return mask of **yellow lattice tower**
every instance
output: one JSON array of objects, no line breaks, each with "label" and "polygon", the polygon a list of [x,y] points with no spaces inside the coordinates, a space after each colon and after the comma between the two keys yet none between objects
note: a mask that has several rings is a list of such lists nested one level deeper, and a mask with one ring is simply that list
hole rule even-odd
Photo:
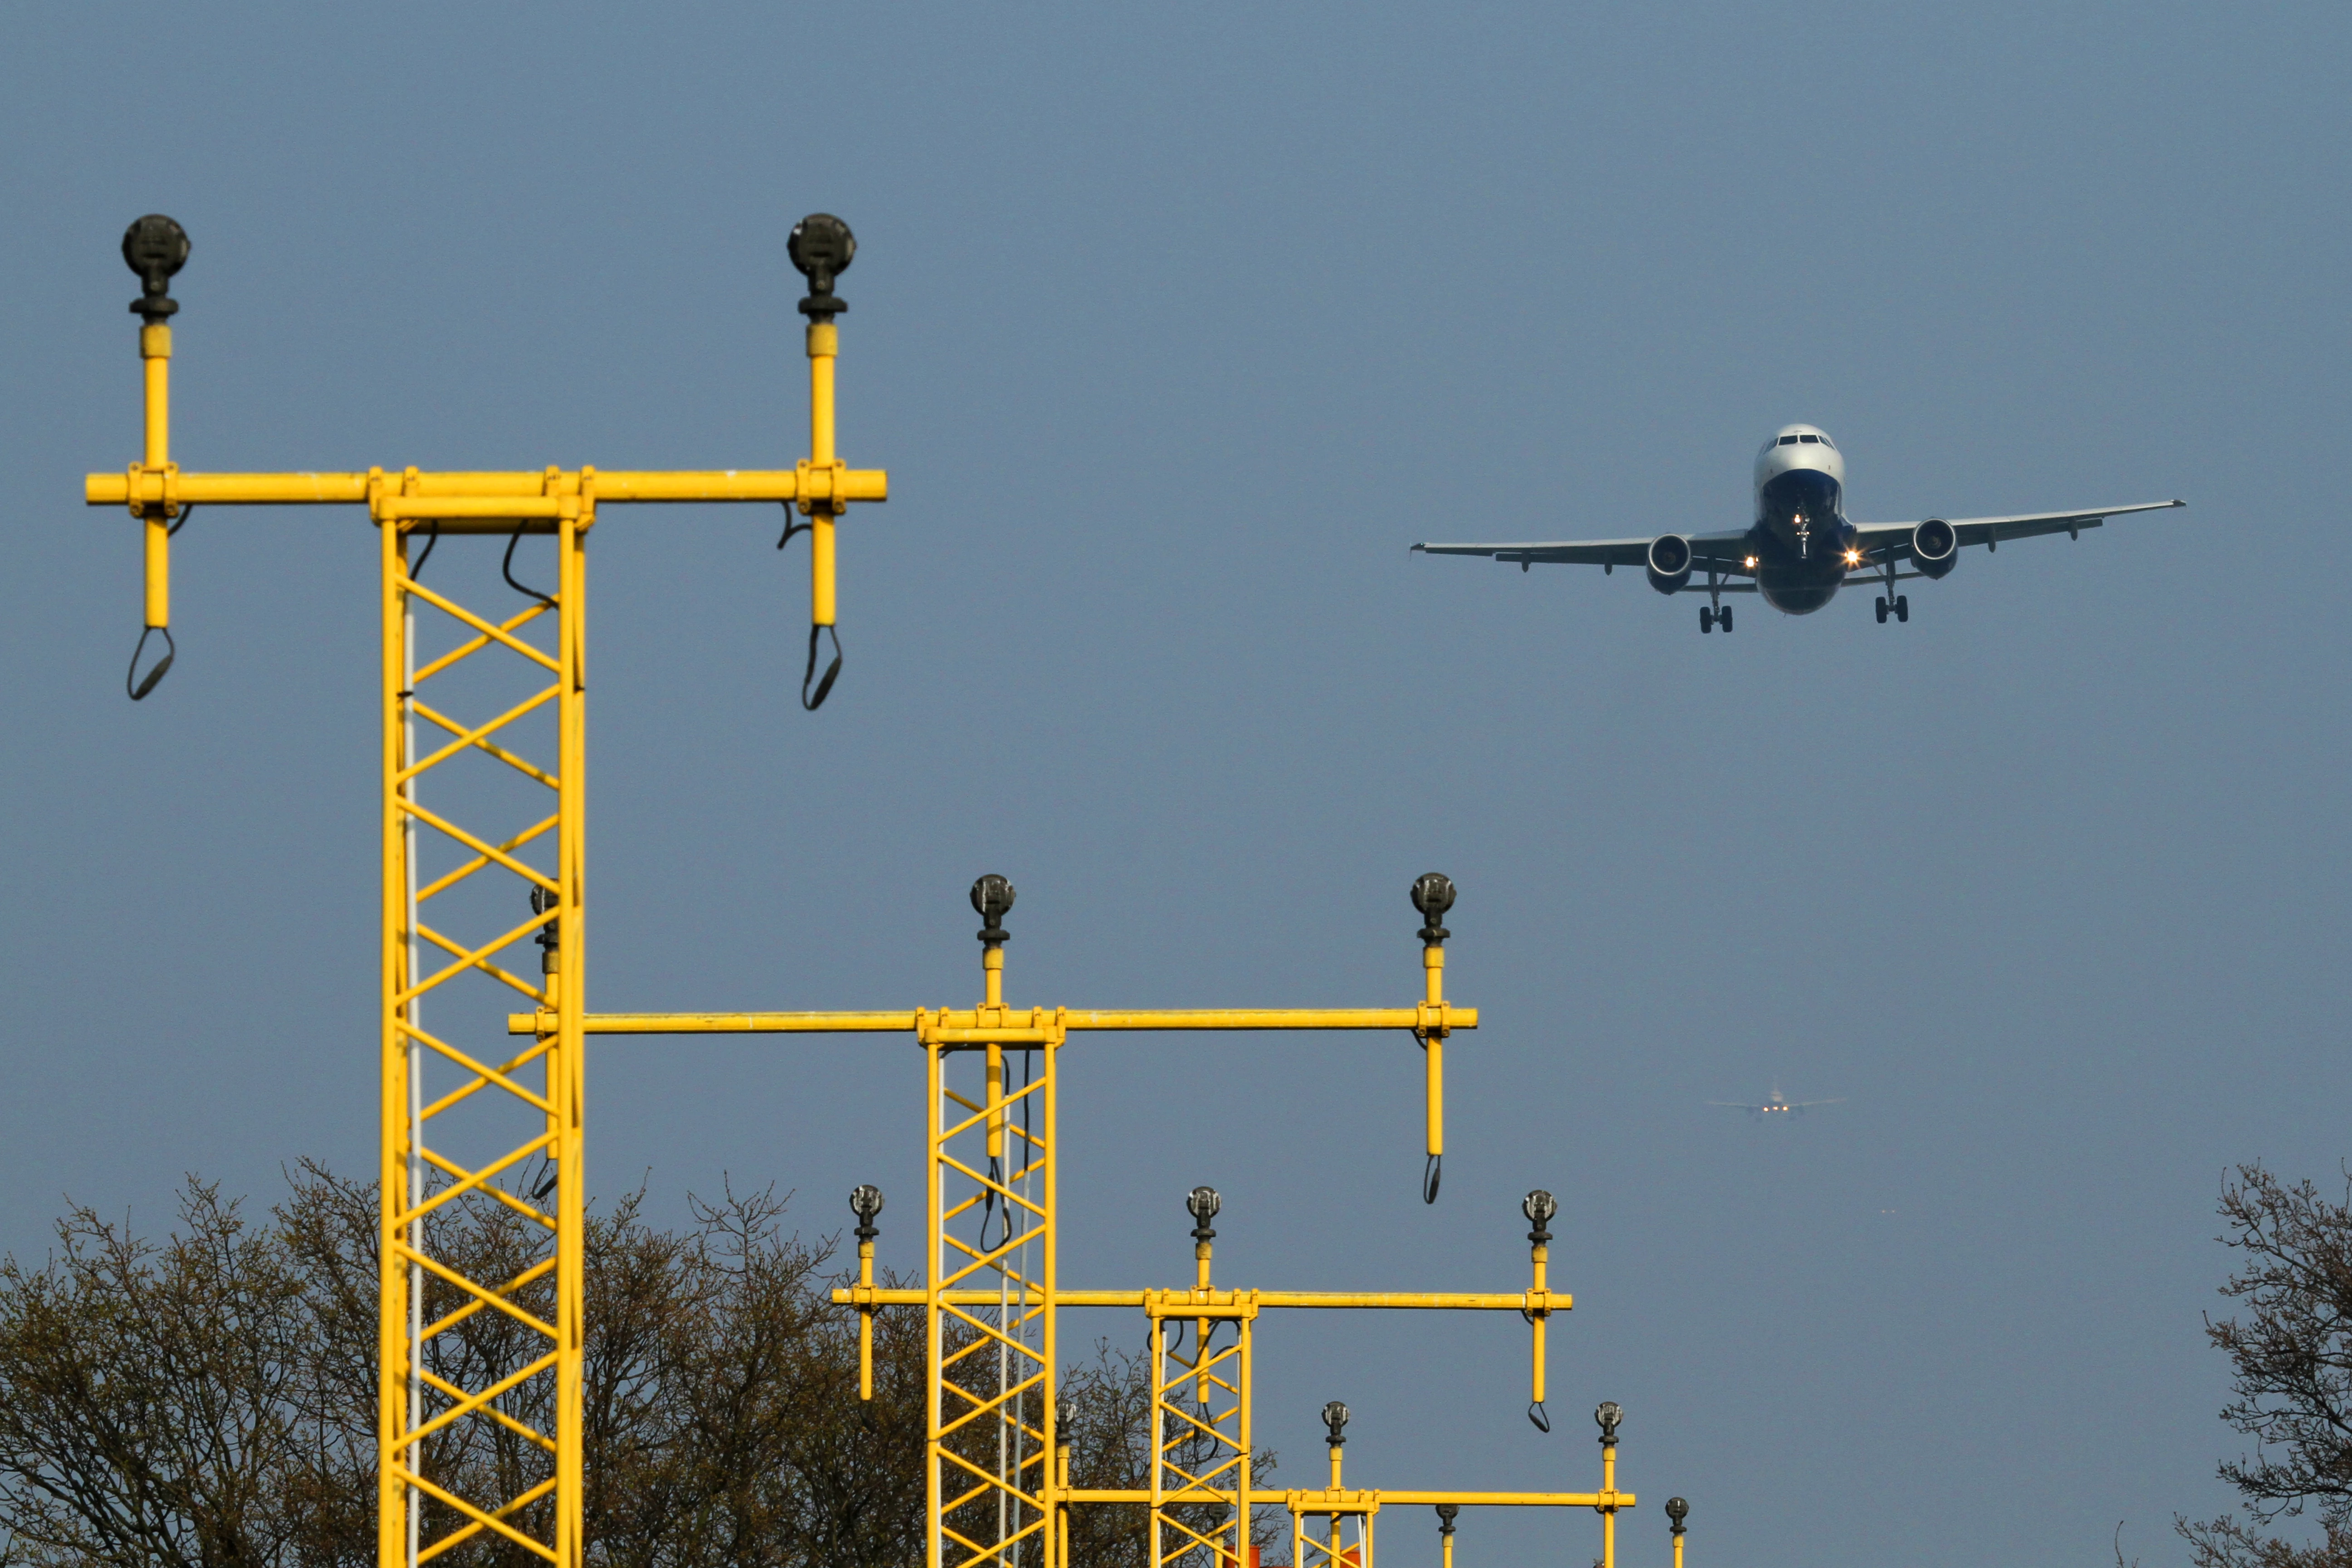
[{"label": "yellow lattice tower", "polygon": [[[835,603],[835,524],[849,502],[884,500],[887,474],[849,468],[835,454],[834,375],[838,337],[834,280],[854,258],[855,239],[839,218],[814,214],[793,229],[789,254],[809,281],[810,455],[792,468],[690,472],[543,469],[536,472],[183,473],[169,453],[170,282],[190,252],[181,226],[158,215],[140,219],[124,237],[123,257],[140,276],[145,421],[143,456],[124,473],[88,477],[88,502],[127,507],[143,526],[146,626],[125,683],[134,701],[149,696],[176,657],[169,626],[169,539],[195,505],[362,505],[379,532],[382,775],[380,1568],[426,1562],[487,1531],[563,1568],[581,1564],[583,1165],[585,545],[602,510],[633,502],[781,502],[788,530],[812,533],[812,616],[803,706],[821,704],[841,668]],[[506,1278],[473,1279],[436,1243],[435,1215],[458,1202],[499,1204],[542,1234],[536,1262]],[[482,613],[418,577],[443,535],[506,535],[505,579],[533,601],[514,614]],[[544,793],[553,808],[493,826],[426,802],[424,782],[487,757]],[[509,1049],[494,1031],[478,1046],[422,1023],[425,1002],[478,976],[533,1005],[529,1043]],[[503,1375],[469,1386],[431,1365],[442,1337],[481,1312],[504,1314],[537,1350]],[[489,1469],[499,1495],[467,1495],[435,1473],[434,1456],[469,1432],[486,1433],[515,1462]],[[515,549],[525,535],[553,540],[554,591],[525,589],[511,574]],[[458,717],[436,696],[460,669],[473,687],[506,683],[486,717]],[[530,755],[521,736],[552,710],[551,754]],[[535,979],[504,955],[535,939],[543,950]],[[422,1316],[428,1276],[456,1306],[428,1322]],[[442,1132],[462,1127],[484,1153],[453,1154]],[[436,652],[419,647],[420,608],[445,639]],[[529,919],[483,918],[484,908],[517,911],[527,889]],[[164,651],[142,676],[139,662],[159,632]],[[819,637],[832,637],[834,660],[818,678]],[[509,892],[485,900],[484,882],[504,879]]]},{"label": "yellow lattice tower", "polygon": [[[926,1279],[920,1288],[882,1288],[873,1279],[881,1193],[868,1185],[852,1192],[861,1278],[834,1298],[860,1310],[861,1395],[872,1397],[872,1313],[891,1307],[921,1308],[927,1315],[929,1568],[1063,1568],[1069,1563],[1068,1510],[1095,1504],[1144,1505],[1150,1512],[1151,1568],[1238,1568],[1248,1561],[1253,1510],[1276,1506],[1291,1515],[1295,1568],[1371,1568],[1372,1522],[1383,1505],[1514,1506],[1596,1510],[1603,1520],[1602,1560],[1614,1568],[1614,1514],[1637,1500],[1615,1487],[1615,1405],[1602,1405],[1602,1482],[1596,1492],[1535,1492],[1349,1489],[1341,1480],[1344,1405],[1332,1405],[1329,1485],[1314,1489],[1261,1489],[1252,1481],[1255,1323],[1265,1311],[1351,1310],[1511,1311],[1531,1324],[1530,1418],[1547,1431],[1545,1351],[1549,1318],[1573,1303],[1548,1282],[1549,1193],[1528,1194],[1531,1275],[1526,1289],[1479,1293],[1296,1291],[1220,1288],[1212,1278],[1218,1195],[1206,1186],[1191,1192],[1195,1268],[1189,1287],[1154,1289],[1067,1289],[1059,1282],[1059,1079],[1072,1037],[1104,1032],[1366,1030],[1406,1033],[1423,1052],[1426,1136],[1423,1198],[1435,1201],[1443,1144],[1442,1044],[1454,1030],[1476,1027],[1477,1010],[1447,1001],[1443,984],[1451,881],[1433,872],[1413,883],[1412,902],[1423,916],[1423,995],[1410,1007],[1129,1010],[1010,1005],[1003,997],[1005,926],[1014,890],[1002,876],[982,877],[971,895],[982,923],[982,997],[977,1007],[874,1011],[585,1015],[580,1026],[590,1035],[879,1034],[909,1035],[926,1057]],[[1133,1490],[1075,1487],[1055,1395],[1061,1310],[1139,1307],[1147,1316],[1150,1348],[1150,1484]],[[546,1010],[509,1016],[510,1033],[539,1036],[550,1026]]]}]

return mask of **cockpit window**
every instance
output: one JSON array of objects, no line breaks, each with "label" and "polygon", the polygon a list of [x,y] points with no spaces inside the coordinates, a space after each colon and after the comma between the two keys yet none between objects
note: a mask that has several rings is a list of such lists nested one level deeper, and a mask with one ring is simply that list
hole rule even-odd
[{"label": "cockpit window", "polygon": [[1801,436],[1798,439],[1803,444],[1813,444],[1819,442],[1820,437],[1809,434]]},{"label": "cockpit window", "polygon": [[1833,444],[1826,435],[1819,437],[1820,444],[1831,447],[1834,449]]},{"label": "cockpit window", "polygon": [[1797,444],[1798,437],[1794,436],[1782,436],[1778,438],[1778,445],[1787,445]]}]

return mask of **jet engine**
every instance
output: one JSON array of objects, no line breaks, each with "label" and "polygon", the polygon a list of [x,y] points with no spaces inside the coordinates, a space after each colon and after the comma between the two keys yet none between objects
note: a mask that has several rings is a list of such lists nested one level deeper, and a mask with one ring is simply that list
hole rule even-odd
[{"label": "jet engine", "polygon": [[1671,595],[1680,591],[1693,574],[1694,553],[1689,541],[1682,535],[1668,534],[1655,539],[1647,550],[1645,563],[1647,578],[1651,585],[1661,594]]},{"label": "jet engine", "polygon": [[1939,579],[1949,574],[1957,564],[1958,542],[1956,531],[1950,523],[1943,520],[1931,518],[1916,526],[1910,540],[1911,554],[1920,574],[1930,579]]}]

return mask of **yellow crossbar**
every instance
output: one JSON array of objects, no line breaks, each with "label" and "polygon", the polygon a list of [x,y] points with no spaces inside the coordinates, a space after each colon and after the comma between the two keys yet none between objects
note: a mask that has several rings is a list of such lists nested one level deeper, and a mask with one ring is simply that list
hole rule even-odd
[{"label": "yellow crossbar", "polygon": [[[1444,1005],[1437,1008],[1286,1009],[1057,1010],[1044,1013],[1051,1026],[1072,1031],[1117,1031],[1412,1030],[1422,1027],[1424,1016],[1442,1017],[1445,1028],[1469,1030],[1479,1026],[1476,1007]],[[908,1010],[856,1012],[696,1013],[590,1013],[583,1016],[583,1031],[592,1034],[680,1035],[733,1033],[914,1033],[918,1014]],[[973,1010],[946,1010],[932,1015],[934,1037],[954,1043],[1041,1043],[1046,1024],[983,1026]],[[533,1034],[550,1026],[533,1014],[509,1015],[508,1026],[510,1034]]]}]

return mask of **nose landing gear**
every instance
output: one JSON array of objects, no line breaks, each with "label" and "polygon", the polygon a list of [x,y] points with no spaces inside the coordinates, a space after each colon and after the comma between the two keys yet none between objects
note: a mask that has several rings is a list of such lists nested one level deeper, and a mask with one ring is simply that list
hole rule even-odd
[{"label": "nose landing gear", "polygon": [[1885,623],[1891,611],[1897,622],[1907,624],[1908,616],[1907,595],[1896,595],[1891,601],[1884,596],[1877,598],[1874,605],[1876,620],[1882,625]]}]

